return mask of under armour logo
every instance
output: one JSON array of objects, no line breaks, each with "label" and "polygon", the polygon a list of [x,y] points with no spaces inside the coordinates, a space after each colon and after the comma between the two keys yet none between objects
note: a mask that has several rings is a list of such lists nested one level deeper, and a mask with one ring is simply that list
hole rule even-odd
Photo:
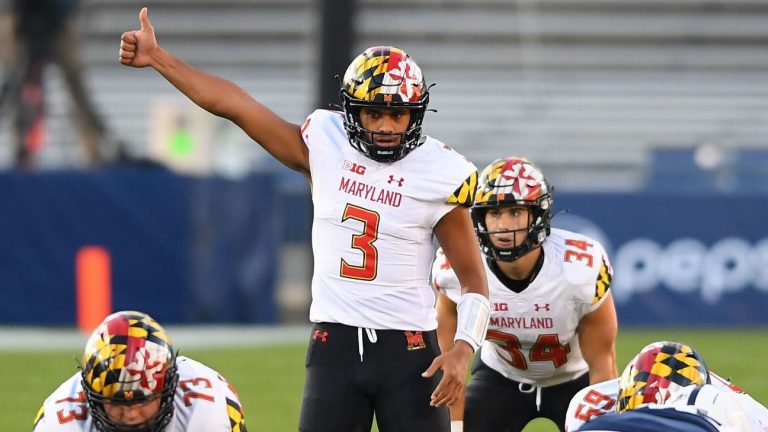
[{"label": "under armour logo", "polygon": [[550,311],[550,304],[545,304],[541,305],[539,304],[534,304],[535,310],[536,311],[544,310],[545,311]]},{"label": "under armour logo", "polygon": [[327,341],[327,337],[329,333],[326,331],[322,331],[318,329],[316,329],[312,337],[313,340],[317,340],[319,338],[322,340],[320,341],[324,343]]},{"label": "under armour logo", "polygon": [[388,184],[392,184],[393,182],[397,182],[399,188],[400,187],[401,187],[405,179],[403,178],[399,178],[399,180],[394,179],[394,175],[389,175],[389,179],[387,182]]}]

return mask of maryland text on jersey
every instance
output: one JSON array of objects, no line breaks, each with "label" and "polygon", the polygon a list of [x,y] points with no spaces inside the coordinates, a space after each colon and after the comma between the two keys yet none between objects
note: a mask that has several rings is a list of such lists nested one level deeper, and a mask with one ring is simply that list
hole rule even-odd
[{"label": "maryland text on jersey", "polygon": [[548,317],[539,318],[535,317],[511,317],[498,316],[490,318],[490,325],[496,327],[518,329],[549,329],[554,328],[554,322],[552,318]]},{"label": "maryland text on jersey", "polygon": [[[384,189],[358,181],[351,179],[342,176],[341,181],[339,186],[339,190],[351,195],[375,202],[388,205],[394,207],[400,207],[403,197],[401,193]],[[400,184],[403,182],[400,179]]]}]

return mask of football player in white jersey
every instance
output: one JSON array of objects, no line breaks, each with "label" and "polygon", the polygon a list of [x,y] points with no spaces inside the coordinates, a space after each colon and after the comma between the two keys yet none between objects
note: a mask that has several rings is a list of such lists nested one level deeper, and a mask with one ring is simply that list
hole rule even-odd
[{"label": "football player in white jersey", "polygon": [[[690,399],[679,394],[690,395],[691,386],[704,386],[703,395],[712,394],[713,388],[725,395],[719,399],[732,399],[744,414],[748,426],[739,429],[754,432],[768,432],[768,409],[755,400],[738,387],[708,369],[699,353],[688,345],[671,341],[658,341],[645,346],[628,364],[620,378],[592,385],[583,389],[572,398],[566,416],[566,431],[579,431],[583,424],[607,413],[628,411],[646,404],[678,404],[674,400]],[[714,406],[706,407],[706,402],[715,398],[704,399],[697,397],[690,404],[701,410],[713,411]]]},{"label": "football player in white jersey", "polygon": [[[442,142],[421,134],[422,124],[430,93],[418,65],[401,49],[386,46],[369,48],[353,60],[343,77],[341,92],[343,112],[318,110],[309,115],[301,127],[277,116],[233,83],[194,69],[159,46],[144,7],[139,14],[141,29],[121,35],[120,63],[136,67],[151,66],[195,103],[213,114],[229,119],[286,166],[303,173],[310,182],[314,207],[312,234],[314,266],[310,320],[315,323],[310,336],[299,430],[305,432],[370,430],[374,414],[381,432],[436,432],[450,429],[447,405],[457,401],[463,390],[469,358],[484,338],[489,314],[487,279],[479,255],[467,245],[476,243],[469,213],[477,179],[476,166]],[[435,295],[429,283],[434,234],[453,264],[464,291],[459,300],[460,322],[454,348],[441,354],[436,335]]]},{"label": "football player in white jersey", "polygon": [[233,387],[216,371],[190,358],[177,356],[170,339],[163,327],[148,315],[137,311],[121,311],[108,316],[92,333],[86,345],[80,366],[81,370],[62,384],[45,400],[34,421],[34,432],[246,432],[245,420],[239,399]]},{"label": "football player in white jersey", "polygon": [[[553,190],[539,168],[523,158],[510,157],[494,161],[482,171],[472,212],[473,221],[483,254],[489,281],[491,316],[488,332],[472,371],[472,380],[466,390],[466,407],[457,404],[451,408],[454,431],[462,428],[467,432],[521,431],[530,420],[540,417],[549,418],[562,430],[566,408],[573,395],[587,385],[617,377],[614,342],[617,332],[616,312],[609,289],[612,277],[611,267],[603,247],[595,240],[573,232],[551,228]],[[438,292],[439,333],[441,344],[450,347],[457,321],[456,308],[461,286],[454,273],[451,261],[439,250],[433,266],[433,283]]]}]

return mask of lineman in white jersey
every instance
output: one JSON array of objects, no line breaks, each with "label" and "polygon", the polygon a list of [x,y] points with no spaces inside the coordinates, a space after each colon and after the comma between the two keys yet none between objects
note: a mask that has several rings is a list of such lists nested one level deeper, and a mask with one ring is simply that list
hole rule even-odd
[{"label": "lineman in white jersey", "polygon": [[[550,418],[562,430],[565,411],[572,395],[587,385],[616,377],[614,342],[617,331],[616,313],[609,289],[612,276],[610,264],[603,247],[595,240],[573,232],[550,228],[552,213],[552,188],[539,169],[524,158],[511,157],[495,161],[482,171],[472,213],[489,280],[491,315],[487,336],[473,370],[473,378],[466,390],[466,406],[463,411],[460,403],[451,408],[454,429],[458,430],[463,416],[463,429],[468,432],[520,431],[531,420],[538,417]],[[439,250],[433,266],[433,284],[440,293],[438,307],[440,344],[451,345],[456,323],[456,306],[461,290],[451,264]]]},{"label": "lineman in white jersey", "polygon": [[[768,409],[739,388],[707,368],[701,355],[688,345],[671,341],[659,341],[647,345],[630,361],[621,377],[584,388],[574,396],[570,403],[566,416],[566,430],[572,432],[580,429],[584,423],[604,414],[618,411],[622,412],[649,403],[677,404],[684,397],[677,394],[683,393],[687,395],[692,391],[689,387],[704,385],[707,390],[706,394],[712,393],[709,387],[713,387],[735,401],[746,418],[748,427],[744,430],[754,432],[768,432]],[[706,410],[707,400],[700,397],[688,404]]]},{"label": "lineman in white jersey", "polygon": [[146,314],[134,311],[121,311],[108,316],[92,334],[86,345],[80,371],[62,384],[45,400],[34,421],[34,432],[247,432],[242,407],[235,391],[222,376],[212,369],[188,357],[177,357],[170,340],[162,326]]},{"label": "lineman in white jersey", "polygon": [[[475,166],[449,147],[420,133],[430,96],[419,66],[402,50],[389,46],[370,47],[352,61],[343,77],[341,92],[343,113],[319,110],[310,115],[302,127],[282,119],[231,82],[194,69],[158,46],[146,8],[140,11],[141,29],[121,35],[120,62],[133,67],[151,66],[201,108],[232,121],[283,164],[304,174],[310,183],[314,207],[313,236],[314,269],[310,318],[315,324],[311,334],[299,427],[302,432],[369,430],[375,414],[381,432],[436,432],[449,430],[449,413],[445,406],[454,403],[463,391],[469,359],[484,337],[488,318],[487,280],[479,256],[466,246],[475,241],[467,207],[471,205],[477,176]],[[429,284],[433,232],[453,263],[464,288],[461,312],[465,325],[457,329],[455,349],[441,354],[436,339],[435,299]]]}]

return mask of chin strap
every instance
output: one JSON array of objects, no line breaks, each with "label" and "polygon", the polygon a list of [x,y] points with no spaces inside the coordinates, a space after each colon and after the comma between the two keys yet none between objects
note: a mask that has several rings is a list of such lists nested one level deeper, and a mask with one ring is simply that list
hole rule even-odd
[{"label": "chin strap", "polygon": [[490,312],[489,298],[476,293],[466,293],[461,296],[457,307],[458,311],[457,328],[454,341],[462,340],[470,344],[475,352],[479,348],[485,338],[489,322]]}]

